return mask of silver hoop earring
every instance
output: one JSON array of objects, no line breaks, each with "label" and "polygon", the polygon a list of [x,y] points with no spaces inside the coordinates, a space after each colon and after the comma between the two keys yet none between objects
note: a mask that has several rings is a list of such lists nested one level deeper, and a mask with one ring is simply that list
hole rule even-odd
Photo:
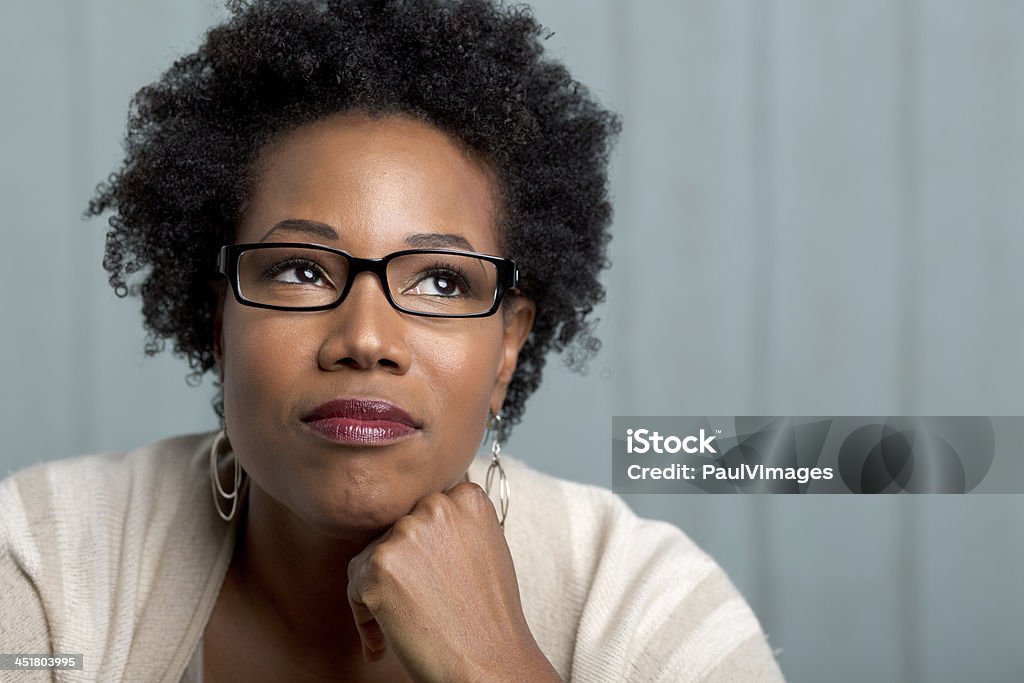
[{"label": "silver hoop earring", "polygon": [[485,491],[489,497],[496,472],[498,477],[499,491],[499,507],[500,511],[499,522],[500,527],[504,532],[504,524],[507,517],[510,499],[510,484],[500,461],[501,443],[500,445],[501,423],[502,419],[500,414],[492,414],[487,426],[488,431],[494,435],[491,446],[491,462],[487,470],[485,478]]},{"label": "silver hoop earring", "polygon": [[[209,457],[210,474],[212,491],[214,505],[219,515],[225,522],[229,522],[235,517],[242,483],[242,470],[236,455],[232,454],[234,466],[233,476],[234,484],[234,490],[229,493],[222,488],[218,474],[218,463],[219,455],[218,451],[222,443],[230,444],[225,430],[221,430],[216,436],[211,446]],[[226,514],[221,507],[221,498],[231,501],[231,510]]]}]

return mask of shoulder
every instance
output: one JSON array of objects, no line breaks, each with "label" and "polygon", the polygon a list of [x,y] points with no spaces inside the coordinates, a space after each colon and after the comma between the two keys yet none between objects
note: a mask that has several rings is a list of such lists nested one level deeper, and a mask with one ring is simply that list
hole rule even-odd
[{"label": "shoulder", "polygon": [[562,628],[572,629],[573,640],[566,664],[573,679],[593,681],[632,680],[782,680],[779,671],[758,620],[720,566],[675,525],[638,517],[619,496],[604,488],[562,480],[536,471],[510,458],[506,467],[513,493],[506,526],[518,572],[521,559],[525,570],[557,585],[555,589],[541,588],[531,576],[522,590],[534,589],[565,616]]},{"label": "shoulder", "polygon": [[[200,545],[205,537],[201,520],[194,520],[195,511],[205,511],[199,499],[203,491],[209,497],[209,484],[202,490],[202,453],[213,434],[197,434],[166,439],[126,452],[88,455],[33,465],[0,481],[0,585],[13,587],[0,598],[6,614],[15,614],[28,625],[21,635],[53,651],[91,653],[96,664],[98,653],[105,653],[114,671],[123,663],[134,632],[137,611],[151,595],[162,558],[169,553],[186,552],[190,538]],[[0,629],[2,650],[13,651],[6,647],[9,634]]]},{"label": "shoulder", "polygon": [[[200,444],[213,437],[205,433],[164,439],[127,452],[94,454],[36,464],[13,474],[0,482],[0,508],[4,522],[0,529],[0,541],[11,551],[23,549],[29,539],[38,547],[59,541],[77,546],[85,538],[93,547],[108,533],[116,533],[124,527],[124,519],[129,513],[142,517],[172,509],[166,504],[179,498],[182,490],[200,474],[195,456]],[[22,557],[30,567],[38,564],[38,558]]]},{"label": "shoulder", "polygon": [[126,452],[94,454],[39,463],[12,474],[0,482],[0,507],[5,513],[7,540],[16,540],[25,536],[36,536],[65,531],[70,527],[84,527],[114,521],[118,514],[126,512],[130,504],[142,500],[148,501],[147,505],[173,495],[195,475],[194,455],[200,443],[210,438],[206,433],[164,439]]},{"label": "shoulder", "polygon": [[195,454],[200,443],[209,441],[213,435],[204,433],[171,437],[127,451],[83,455],[71,458],[38,463],[12,474],[0,481],[0,501],[10,505],[19,500],[31,510],[70,508],[81,499],[114,498],[123,493],[130,493],[134,488],[170,478],[168,483],[180,483],[187,477],[191,462],[190,457]]}]

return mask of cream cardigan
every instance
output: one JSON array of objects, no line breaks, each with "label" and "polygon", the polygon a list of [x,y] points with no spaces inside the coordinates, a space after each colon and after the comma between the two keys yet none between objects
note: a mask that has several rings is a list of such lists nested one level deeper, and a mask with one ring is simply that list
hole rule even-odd
[{"label": "cream cardigan", "polygon": [[[0,654],[84,654],[84,671],[54,672],[56,681],[179,681],[209,617],[232,555],[236,525],[223,523],[212,507],[207,455],[214,435],[199,434],[166,439],[123,454],[94,455],[36,465],[0,481]],[[606,490],[552,478],[509,458],[502,458],[514,491],[505,533],[515,562],[525,615],[538,644],[563,677],[575,681],[774,681],[783,680],[756,617],[717,564],[674,525],[637,518],[618,497]],[[49,671],[16,673],[17,680],[52,680]],[[471,480],[481,482],[486,461],[476,461],[470,469]]]}]

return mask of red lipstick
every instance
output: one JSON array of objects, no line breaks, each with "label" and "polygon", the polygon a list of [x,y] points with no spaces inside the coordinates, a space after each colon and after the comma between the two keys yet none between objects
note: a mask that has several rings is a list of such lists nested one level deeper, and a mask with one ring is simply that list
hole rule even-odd
[{"label": "red lipstick", "polygon": [[408,437],[420,428],[407,412],[395,405],[385,401],[366,399],[336,399],[323,404],[301,418],[302,422],[311,430],[333,442],[347,445],[370,446],[386,445]]}]

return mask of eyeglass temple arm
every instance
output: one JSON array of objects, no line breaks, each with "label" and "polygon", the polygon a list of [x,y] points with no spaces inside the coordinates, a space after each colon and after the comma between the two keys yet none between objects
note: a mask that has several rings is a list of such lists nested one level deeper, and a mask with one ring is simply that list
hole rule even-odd
[{"label": "eyeglass temple arm", "polygon": [[227,264],[229,247],[225,245],[219,250],[217,258],[217,272],[226,275],[228,274]]},{"label": "eyeglass temple arm", "polygon": [[516,289],[519,281],[519,270],[517,264],[513,263],[510,276],[506,285],[506,290]]}]

